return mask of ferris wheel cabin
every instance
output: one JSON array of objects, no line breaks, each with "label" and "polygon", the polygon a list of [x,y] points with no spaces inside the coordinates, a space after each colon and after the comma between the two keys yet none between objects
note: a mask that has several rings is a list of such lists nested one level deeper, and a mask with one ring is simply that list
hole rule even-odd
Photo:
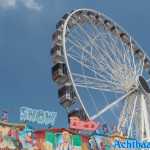
[{"label": "ferris wheel cabin", "polygon": [[68,108],[66,107],[70,107],[73,103],[74,104],[77,98],[74,90],[72,85],[65,85],[58,90],[58,95],[60,100],[60,104],[64,106],[62,107]]}]

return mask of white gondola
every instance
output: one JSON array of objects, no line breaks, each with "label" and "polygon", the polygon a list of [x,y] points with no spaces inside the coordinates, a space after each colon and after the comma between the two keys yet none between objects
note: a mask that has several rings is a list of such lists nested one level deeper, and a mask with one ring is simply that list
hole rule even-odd
[{"label": "white gondola", "polygon": [[144,68],[146,69],[150,68],[150,60],[147,58],[145,58],[144,61]]},{"label": "white gondola", "polygon": [[79,109],[74,109],[74,110],[68,113],[68,121],[70,121],[70,118],[73,117],[78,117],[82,120],[88,120],[88,119],[83,109],[84,108],[77,108]]},{"label": "white gondola", "polygon": [[68,81],[68,77],[66,65],[63,63],[59,63],[55,64],[52,68],[52,77],[53,81],[57,83],[58,85],[62,85],[63,84],[67,81]]},{"label": "white gondola", "polygon": [[59,30],[57,30],[52,36],[52,38],[53,42],[57,44],[57,45],[61,45],[62,43],[62,32]]},{"label": "white gondola", "polygon": [[143,59],[144,57],[144,52],[140,49],[138,49],[135,54],[139,59]]},{"label": "white gondola", "polygon": [[80,15],[82,16],[78,16],[78,23],[79,21],[81,25],[82,24],[85,22],[85,15]]},{"label": "white gondola", "polygon": [[113,26],[115,27],[112,27],[110,31],[112,32],[110,33],[112,33],[118,37],[120,37],[121,32],[118,26]]},{"label": "white gondola", "polygon": [[65,85],[58,90],[58,95],[60,100],[60,104],[64,106],[65,108],[69,107],[73,104],[74,104],[76,99],[76,95],[74,90],[72,86],[73,85]]},{"label": "white gondola", "polygon": [[105,20],[104,22],[104,26],[105,26],[107,30],[111,30],[114,26],[112,22],[109,20]]},{"label": "white gondola", "polygon": [[[74,24],[75,25],[78,23],[82,24],[83,22],[84,24],[85,17],[81,12],[78,14],[74,14],[72,20],[74,21],[72,21]],[[82,15],[79,15],[80,14]]]},{"label": "white gondola", "polygon": [[138,47],[134,41],[131,41],[130,44],[130,49],[132,46],[132,51],[133,51],[135,55],[139,52],[137,51],[140,51],[139,47]]},{"label": "white gondola", "polygon": [[95,17],[95,13],[88,11],[87,12],[87,16],[88,16],[92,19],[96,18]]},{"label": "white gondola", "polygon": [[129,36],[125,33],[123,31],[120,35],[121,38],[123,42],[124,42],[128,45],[130,46],[131,45]]},{"label": "white gondola", "polygon": [[68,18],[69,14],[70,13],[66,13],[62,18],[65,20]]},{"label": "white gondola", "polygon": [[56,29],[62,29],[64,24],[64,21],[66,20],[62,19],[56,24]]},{"label": "white gondola", "polygon": [[67,26],[69,29],[76,25],[76,21],[72,18],[73,19],[70,19]]},{"label": "white gondola", "polygon": [[95,16],[95,21],[93,23],[97,26],[103,26],[104,25],[104,21],[105,19],[102,15],[98,14],[96,15]]},{"label": "white gondola", "polygon": [[52,59],[54,64],[61,62],[64,62],[64,58],[63,53],[62,46],[58,45],[56,45],[51,49],[51,53]]},{"label": "white gondola", "polygon": [[[95,13],[91,12],[88,11],[86,14],[91,21],[89,21],[95,23],[96,24],[101,22],[99,21],[103,19],[101,17],[97,18],[98,17]],[[99,20],[98,21],[98,19],[99,19]],[[103,21],[102,20],[102,22],[103,22]]]}]

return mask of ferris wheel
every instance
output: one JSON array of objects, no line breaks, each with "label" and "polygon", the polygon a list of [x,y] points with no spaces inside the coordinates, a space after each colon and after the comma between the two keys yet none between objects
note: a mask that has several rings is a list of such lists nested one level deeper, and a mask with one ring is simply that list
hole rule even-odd
[{"label": "ferris wheel", "polygon": [[121,27],[111,19],[103,14],[91,9],[79,9],[64,15],[56,26],[57,30],[53,35],[53,46],[51,53],[53,60],[52,75],[53,79],[57,84],[59,89],[58,94],[60,100],[60,104],[67,110],[68,116],[77,115],[84,120],[88,119],[90,120],[94,120],[105,123],[115,125],[118,133],[125,134],[129,137],[134,137],[138,139],[150,139],[150,89],[148,84],[150,71],[150,60],[143,50],[131,36]]}]

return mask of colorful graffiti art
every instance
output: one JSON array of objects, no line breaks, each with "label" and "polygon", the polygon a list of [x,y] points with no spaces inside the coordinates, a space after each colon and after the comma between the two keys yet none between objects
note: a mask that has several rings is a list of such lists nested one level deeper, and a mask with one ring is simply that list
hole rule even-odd
[{"label": "colorful graffiti art", "polygon": [[38,130],[34,130],[28,127],[27,125],[23,124],[14,124],[6,122],[0,122],[0,150],[111,150],[112,148],[112,144],[115,139],[119,139],[124,140],[126,137],[114,132],[114,133],[109,132],[107,125],[103,125],[97,130],[91,133],[91,130],[88,135],[84,134],[78,130],[66,129],[62,128],[50,128]]},{"label": "colorful graffiti art", "polygon": [[17,150],[20,149],[21,144],[20,142],[18,133],[22,130],[24,130],[22,129],[26,126],[23,124],[12,124],[5,122],[0,122],[0,149],[13,149]]}]

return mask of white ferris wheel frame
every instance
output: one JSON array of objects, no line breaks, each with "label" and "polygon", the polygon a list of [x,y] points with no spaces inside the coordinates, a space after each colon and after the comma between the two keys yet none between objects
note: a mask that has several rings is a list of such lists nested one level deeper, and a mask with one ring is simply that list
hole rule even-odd
[{"label": "white ferris wheel frame", "polygon": [[[89,11],[99,15],[102,15],[107,19],[113,22],[118,28],[119,26],[119,29],[125,33],[127,33],[127,35],[129,35],[121,26],[111,19],[105,15],[101,13],[100,13],[97,11],[96,10],[83,8],[84,9],[78,9],[70,13],[66,20],[65,20],[63,28],[62,42],[63,46],[63,52],[65,61],[67,68],[68,74],[70,78],[72,84],[77,97],[87,116],[89,120],[93,120],[100,116],[101,115],[115,105],[121,101],[122,101],[127,97],[131,95],[136,89],[134,89],[130,91],[110,104],[105,108],[101,110],[96,114],[92,116],[91,117],[85,107],[83,102],[78,91],[75,83],[74,80],[71,70],[68,60],[68,58],[66,48],[66,43],[65,45],[66,39],[67,25],[69,20],[72,16],[74,14],[79,11]],[[132,38],[132,42],[133,40],[138,47],[139,47],[142,52],[143,52],[144,56],[141,74],[141,76],[144,68],[144,61],[145,57],[148,57],[145,53],[143,49],[138,45],[136,41]],[[145,106],[145,104],[143,103],[140,104],[143,106]],[[131,129],[130,124],[129,128],[129,132]],[[147,134],[149,134],[148,136],[150,137],[150,132]],[[149,124],[147,126],[149,129]],[[132,113],[132,117],[133,119],[133,115]],[[136,99],[135,102],[136,104]],[[144,128],[143,126],[142,128]],[[143,97],[142,98],[143,100]]]}]

